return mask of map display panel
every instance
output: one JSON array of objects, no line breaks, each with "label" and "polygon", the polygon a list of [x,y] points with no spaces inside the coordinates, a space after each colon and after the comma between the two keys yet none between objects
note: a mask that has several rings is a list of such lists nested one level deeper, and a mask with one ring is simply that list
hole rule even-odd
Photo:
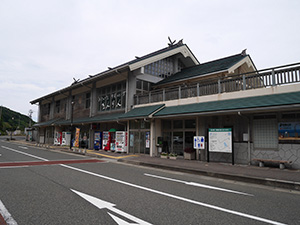
[{"label": "map display panel", "polygon": [[208,135],[209,137],[209,152],[215,152],[232,153],[232,129],[230,128],[215,128],[213,129],[209,129]]}]

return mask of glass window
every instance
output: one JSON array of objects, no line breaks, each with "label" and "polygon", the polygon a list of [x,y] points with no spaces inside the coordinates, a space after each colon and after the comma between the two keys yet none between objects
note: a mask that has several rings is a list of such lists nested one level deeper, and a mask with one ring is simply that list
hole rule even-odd
[{"label": "glass window", "polygon": [[91,94],[89,93],[87,93],[86,96],[86,101],[85,108],[89,108],[90,106],[90,98]]},{"label": "glass window", "polygon": [[192,120],[185,120],[185,128],[196,128],[196,120],[194,119],[190,119]]},{"label": "glass window", "polygon": [[185,132],[185,148],[193,148],[193,141],[195,135],[196,137],[196,132]]},{"label": "glass window", "polygon": [[162,123],[162,128],[163,130],[167,130],[171,129],[171,120],[163,120]]},{"label": "glass window", "polygon": [[173,128],[176,129],[183,128],[183,121],[181,120],[174,120],[173,123]]},{"label": "glass window", "polygon": [[56,110],[56,113],[59,113],[60,111],[60,101],[56,101],[56,108],[55,106]]},{"label": "glass window", "polygon": [[178,155],[183,155],[183,132],[173,132],[173,148],[171,152],[176,153]]},{"label": "glass window", "polygon": [[277,149],[278,145],[278,132],[277,121],[274,119],[261,119],[259,120],[254,120],[253,123],[253,136],[254,148],[259,149]]}]

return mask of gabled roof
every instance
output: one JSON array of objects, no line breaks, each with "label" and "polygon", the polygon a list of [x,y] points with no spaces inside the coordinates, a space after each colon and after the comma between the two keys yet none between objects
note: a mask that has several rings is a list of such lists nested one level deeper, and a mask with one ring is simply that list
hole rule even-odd
[{"label": "gabled roof", "polygon": [[194,64],[199,64],[199,62],[187,45],[180,42],[181,43],[174,44],[164,48],[141,57],[136,57],[136,59],[127,62],[112,68],[108,67],[109,69],[94,75],[89,75],[89,77],[74,83],[69,86],[34,100],[29,103],[34,104],[44,99],[49,98],[62,93],[65,93],[73,89],[87,85],[97,80],[114,74],[124,70],[133,70],[152,62],[156,60],[158,56],[165,57],[179,53],[182,53],[185,57],[190,56]]},{"label": "gabled roof", "polygon": [[157,83],[156,85],[160,85],[170,83],[177,81],[188,79],[195,77],[204,76],[202,75],[210,74],[227,70],[234,65],[240,61],[247,57],[249,57],[249,55],[243,54],[238,54],[212,61],[195,66],[183,69],[179,72]]}]

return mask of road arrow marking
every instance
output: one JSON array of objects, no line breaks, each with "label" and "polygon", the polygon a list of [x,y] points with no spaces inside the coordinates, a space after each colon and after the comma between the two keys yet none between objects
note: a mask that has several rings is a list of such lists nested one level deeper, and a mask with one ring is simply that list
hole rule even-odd
[{"label": "road arrow marking", "polygon": [[134,184],[124,181],[113,178],[99,174],[95,173],[85,170],[70,166],[61,164],[61,166],[67,168],[80,172],[94,176],[104,179],[112,181],[129,186],[137,188],[141,190],[142,190],[154,193],[168,197],[187,202],[204,207],[220,211],[239,216],[259,221],[271,224],[278,225],[284,225],[284,223],[279,223],[281,222],[274,221],[260,217],[249,214],[243,213],[236,211],[220,207],[205,203],[186,198],[171,194],[163,192],[153,189]]},{"label": "road arrow marking", "polygon": [[198,183],[192,182],[188,182],[180,180],[164,177],[150,174],[144,173],[145,176],[147,176],[162,179],[175,182],[181,183],[192,186],[196,186],[198,187],[210,189],[215,190],[226,192],[237,194],[245,195],[250,196],[254,196],[254,195],[242,192],[235,191],[233,190],[227,189],[211,186]]},{"label": "road arrow marking", "polygon": [[[151,225],[151,224],[138,218],[131,215],[115,208],[115,204],[110,203],[108,202],[89,195],[83,193],[72,189],[70,190],[72,191],[89,202],[95,206],[100,209],[105,209],[105,208],[126,218],[127,218],[132,221],[134,221],[137,223],[135,224],[147,225]],[[109,215],[120,225],[130,224],[132,223],[127,223],[127,222],[117,217],[110,214]]]},{"label": "road arrow marking", "polygon": [[120,218],[111,214],[112,213],[108,213],[117,224],[122,225],[136,225],[136,223],[128,223],[127,221],[123,220]]}]

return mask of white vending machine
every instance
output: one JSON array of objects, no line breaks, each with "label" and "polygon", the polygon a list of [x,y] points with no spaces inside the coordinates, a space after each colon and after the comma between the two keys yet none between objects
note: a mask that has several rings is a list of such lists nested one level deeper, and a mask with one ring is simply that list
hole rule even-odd
[{"label": "white vending machine", "polygon": [[127,132],[123,131],[116,131],[116,140],[115,145],[116,143],[116,147],[115,151],[118,152],[127,152]]},{"label": "white vending machine", "polygon": [[70,145],[71,137],[71,132],[62,132],[62,144],[63,146],[68,145]]},{"label": "white vending machine", "polygon": [[55,132],[54,141],[54,145],[61,145],[62,143],[62,132]]}]

